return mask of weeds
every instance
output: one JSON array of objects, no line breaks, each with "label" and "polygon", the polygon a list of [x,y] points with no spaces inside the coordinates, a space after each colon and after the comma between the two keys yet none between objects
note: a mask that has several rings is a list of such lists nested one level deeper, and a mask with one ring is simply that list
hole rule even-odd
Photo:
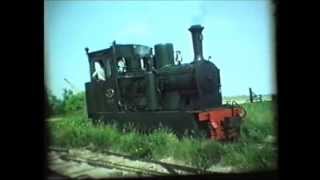
[{"label": "weeds", "polygon": [[225,151],[220,143],[213,141],[207,141],[202,144],[200,149],[198,149],[198,152],[199,156],[194,156],[199,158],[194,159],[193,164],[197,167],[206,169],[210,167],[211,165],[219,163],[226,152]]},{"label": "weeds", "polygon": [[275,137],[274,106],[269,102],[261,102],[253,104],[243,104],[248,113],[241,128],[241,137],[238,141],[230,143],[222,143],[202,138],[195,138],[185,137],[178,139],[176,135],[168,128],[159,128],[152,133],[146,134],[138,133],[133,125],[129,124],[120,128],[115,123],[111,124],[94,123],[81,115],[75,114],[65,117],[60,121],[50,122],[49,127],[51,138],[51,144],[56,146],[73,147],[81,147],[93,145],[97,148],[110,150],[139,158],[159,160],[168,157],[173,157],[173,159],[181,161],[198,168],[206,169],[213,165],[220,164],[235,167],[240,170],[245,170],[268,169],[276,167],[277,151],[274,143],[266,142],[266,137]]}]

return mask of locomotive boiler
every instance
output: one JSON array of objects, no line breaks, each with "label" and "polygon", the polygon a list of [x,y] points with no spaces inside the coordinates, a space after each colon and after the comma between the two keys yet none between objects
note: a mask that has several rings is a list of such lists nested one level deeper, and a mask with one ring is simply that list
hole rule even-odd
[{"label": "locomotive boiler", "polygon": [[[203,57],[202,42],[203,39],[202,32],[204,28],[200,25],[194,25],[189,28],[192,38],[194,54],[194,60],[190,63],[185,63],[175,62],[173,44],[169,43],[165,44],[156,44],[153,49],[147,46],[135,44],[116,44],[114,41],[111,47],[99,51],[89,52],[88,48],[85,49],[89,60],[91,80],[85,84],[86,92],[86,102],[88,115],[93,121],[114,122],[120,124],[132,123],[137,128],[142,131],[147,131],[155,129],[162,125],[171,129],[179,136],[184,134],[195,133],[204,133],[207,137],[218,140],[226,140],[238,138],[240,135],[240,126],[245,110],[235,103],[229,104],[222,104],[222,99],[220,77],[220,71],[216,65]],[[100,66],[101,77],[96,75]]]}]

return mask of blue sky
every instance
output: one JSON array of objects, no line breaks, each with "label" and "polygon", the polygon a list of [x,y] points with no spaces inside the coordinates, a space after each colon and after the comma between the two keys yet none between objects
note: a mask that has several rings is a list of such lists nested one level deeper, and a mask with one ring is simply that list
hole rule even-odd
[{"label": "blue sky", "polygon": [[45,57],[45,73],[47,87],[60,98],[64,88],[71,88],[63,79],[67,78],[79,91],[84,91],[84,83],[90,80],[88,59],[83,48],[88,47],[92,51],[108,48],[114,39],[119,44],[142,44],[152,47],[158,43],[173,43],[175,50],[180,50],[184,59],[183,64],[193,61],[193,52],[191,35],[187,28],[194,24],[200,24],[205,27],[203,31],[203,49],[204,57],[212,56],[211,61],[219,67],[221,74],[222,92],[223,96],[228,96],[248,94],[248,88],[252,87],[254,91],[260,94],[267,94],[277,92],[274,83],[274,54],[273,49],[274,43],[272,11],[270,2],[266,0],[191,1],[98,1],[70,0],[56,1],[51,0],[44,3]]}]

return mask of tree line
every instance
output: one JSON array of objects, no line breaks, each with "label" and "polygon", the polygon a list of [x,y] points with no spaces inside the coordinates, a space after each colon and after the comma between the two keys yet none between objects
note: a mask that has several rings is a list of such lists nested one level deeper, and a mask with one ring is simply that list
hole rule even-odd
[{"label": "tree line", "polygon": [[85,93],[83,92],[76,93],[69,89],[63,89],[63,95],[61,99],[56,96],[49,90],[46,91],[47,108],[46,109],[47,116],[65,115],[65,114],[77,112],[84,112],[85,104]]}]

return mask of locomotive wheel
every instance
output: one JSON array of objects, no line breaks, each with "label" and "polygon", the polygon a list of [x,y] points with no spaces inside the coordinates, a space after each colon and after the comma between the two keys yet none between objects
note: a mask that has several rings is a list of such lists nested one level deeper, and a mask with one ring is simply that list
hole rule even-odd
[{"label": "locomotive wheel", "polygon": [[230,140],[234,140],[239,139],[240,135],[240,131],[241,119],[237,117],[232,118],[228,119],[223,122],[223,127],[225,131],[226,135],[226,137]]},{"label": "locomotive wheel", "polygon": [[201,123],[199,126],[199,136],[202,137],[206,138],[210,138],[211,134],[210,133],[211,127],[209,123],[207,122],[203,122],[205,123]]}]

